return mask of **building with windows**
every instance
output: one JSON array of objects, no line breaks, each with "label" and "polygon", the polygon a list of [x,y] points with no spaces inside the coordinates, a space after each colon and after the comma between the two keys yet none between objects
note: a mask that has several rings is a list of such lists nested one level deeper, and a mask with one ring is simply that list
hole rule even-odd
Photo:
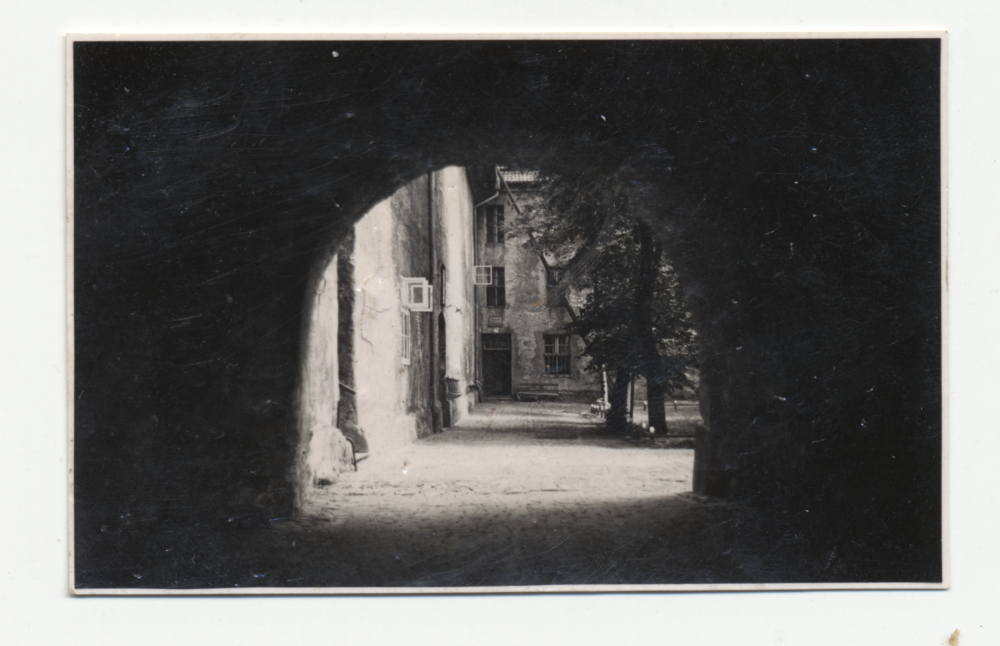
[{"label": "building with windows", "polygon": [[479,379],[483,397],[511,397],[521,399],[559,398],[586,400],[599,396],[601,389],[599,377],[586,371],[585,346],[581,338],[566,331],[567,325],[572,322],[574,302],[580,303],[585,291],[565,284],[566,268],[558,254],[539,253],[527,247],[528,237],[508,226],[517,214],[538,199],[538,172],[497,169],[495,196],[476,206],[475,239],[476,326],[479,337]]},{"label": "building with windows", "polygon": [[418,178],[369,210],[330,258],[317,271],[307,313],[304,358],[299,399],[299,420],[305,471],[300,477],[314,485],[329,482],[352,463],[351,445],[378,456],[454,424],[471,409],[475,399],[475,347],[473,265],[473,197],[465,168],[449,167]]},{"label": "building with windows", "polygon": [[532,179],[493,170],[495,189],[476,199],[466,168],[449,167],[416,179],[368,211],[336,251],[317,268],[307,312],[303,368],[299,399],[303,481],[318,484],[332,481],[352,463],[353,448],[380,455],[455,424],[471,409],[478,397],[594,399],[600,392],[599,377],[585,371],[582,340],[564,329],[572,321],[571,301],[581,293],[564,285],[565,271],[558,259],[527,249],[524,235],[511,231],[510,215],[538,196]]}]

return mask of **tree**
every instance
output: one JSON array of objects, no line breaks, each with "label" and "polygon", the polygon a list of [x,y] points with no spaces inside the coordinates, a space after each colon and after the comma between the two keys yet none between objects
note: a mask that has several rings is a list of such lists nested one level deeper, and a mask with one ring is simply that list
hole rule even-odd
[{"label": "tree", "polygon": [[[540,255],[553,252],[572,256],[564,276],[550,298],[550,305],[563,304],[574,318],[569,330],[585,339],[591,370],[607,370],[615,375],[607,424],[614,433],[627,431],[626,415],[627,391],[634,374],[646,377],[651,427],[666,430],[664,395],[669,389],[688,385],[690,369],[697,364],[693,324],[684,302],[681,285],[664,253],[664,244],[647,221],[645,211],[657,202],[643,195],[643,186],[625,165],[611,171],[550,175],[543,180],[538,198],[515,220],[514,227],[526,232]],[[578,313],[568,302],[566,293],[573,287],[590,287],[590,295]]]}]

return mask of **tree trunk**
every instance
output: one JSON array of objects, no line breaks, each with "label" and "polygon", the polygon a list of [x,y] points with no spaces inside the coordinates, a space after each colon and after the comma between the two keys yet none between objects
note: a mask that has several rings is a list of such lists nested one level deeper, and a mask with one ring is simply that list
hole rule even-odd
[{"label": "tree trunk", "polygon": [[627,418],[627,398],[629,385],[632,376],[630,372],[620,368],[617,372],[614,386],[611,393],[607,418],[607,427],[609,432],[616,435],[624,435],[629,428]]},{"label": "tree trunk", "polygon": [[658,366],[652,366],[646,373],[648,412],[649,426],[655,429],[657,434],[665,433],[667,428],[665,408],[663,369]]},{"label": "tree trunk", "polygon": [[666,421],[664,403],[664,379],[662,361],[657,348],[657,340],[653,330],[652,307],[656,282],[660,268],[662,247],[655,239],[648,225],[640,220],[637,224],[639,243],[639,261],[634,303],[636,308],[634,320],[643,371],[646,378],[649,425],[661,433],[666,432]]}]

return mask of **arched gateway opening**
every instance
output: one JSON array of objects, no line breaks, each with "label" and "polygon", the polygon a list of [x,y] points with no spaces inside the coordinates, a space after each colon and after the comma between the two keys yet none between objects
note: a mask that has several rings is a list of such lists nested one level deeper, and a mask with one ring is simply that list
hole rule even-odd
[{"label": "arched gateway opening", "polygon": [[[708,495],[768,510],[764,516],[733,517],[745,527],[766,518],[772,550],[762,550],[757,569],[720,569],[697,580],[939,581],[941,573],[941,350],[939,41],[724,41],[389,43],[75,43],[75,533],[77,587],[272,585],[249,546],[266,546],[295,508],[295,487],[335,478],[349,451],[333,429],[364,429],[364,419],[381,414],[400,437],[421,434],[392,410],[369,410],[355,387],[370,369],[388,375],[373,349],[345,338],[366,334],[364,310],[401,297],[400,290],[346,290],[340,276],[358,275],[357,256],[338,253],[362,216],[413,182],[448,195],[446,174],[475,164],[584,169],[601,176],[627,170],[630,189],[646,198],[643,219],[666,245],[691,298],[700,344],[700,396],[706,431],[698,437],[697,489]],[[443,409],[453,379],[455,395],[468,396],[468,374],[448,357],[469,329],[446,308],[419,321],[440,328],[425,359],[447,364],[431,378],[428,421],[432,430],[463,409]],[[459,284],[449,250],[415,277],[400,255],[379,248],[366,258],[396,265],[393,276],[425,279],[437,298]],[[290,575],[276,585],[363,585],[367,579],[356,564],[300,582]],[[810,561],[805,574],[781,574],[788,547]],[[320,339],[304,319],[338,321],[336,338]],[[405,348],[402,318],[393,330],[372,332]],[[120,570],[122,555],[134,557],[136,572]],[[329,430],[301,443],[304,427]]]},{"label": "arched gateway opening", "polygon": [[[321,255],[306,299],[302,383],[299,393],[299,453],[296,466],[299,514],[325,516],[322,488],[367,489],[371,498],[386,481],[382,471],[412,473],[406,480],[417,480],[421,462],[455,462],[446,475],[426,480],[430,489],[467,489],[474,478],[482,504],[463,507],[487,518],[486,508],[515,484],[517,493],[581,493],[568,504],[593,512],[602,502],[612,522],[615,505],[635,505],[637,492],[648,487],[653,496],[692,490],[691,451],[659,456],[659,467],[635,448],[694,448],[695,430],[702,426],[697,397],[697,354],[690,308],[662,247],[639,218],[645,207],[616,176],[601,194],[621,194],[595,217],[577,212],[581,201],[591,210],[597,197],[584,188],[594,181],[484,166],[467,169],[451,166],[415,179],[369,210],[332,254]],[[407,500],[397,516],[419,516],[420,498]],[[350,416],[337,413],[344,391],[352,393]],[[408,446],[450,428],[461,430],[417,447]],[[654,473],[651,482],[641,481],[638,466],[643,460]],[[377,508],[383,510],[399,484],[384,491]],[[375,509],[361,508],[354,511],[368,522]],[[653,334],[651,356],[643,356],[645,339]],[[359,460],[391,461],[380,470]],[[351,498],[337,505],[342,523]],[[501,444],[501,469],[492,463]],[[594,533],[598,527],[578,527],[580,533]],[[354,359],[340,361],[340,350]],[[518,500],[516,505],[545,504]]]}]

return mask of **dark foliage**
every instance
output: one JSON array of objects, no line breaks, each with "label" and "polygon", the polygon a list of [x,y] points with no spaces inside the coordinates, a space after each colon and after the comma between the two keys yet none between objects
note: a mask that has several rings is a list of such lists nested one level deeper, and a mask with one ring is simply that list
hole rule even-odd
[{"label": "dark foliage", "polygon": [[[586,173],[582,175],[550,174],[539,184],[537,200],[517,220],[514,227],[529,234],[532,244],[540,253],[569,249],[572,254],[560,293],[564,294],[571,285],[589,292],[568,330],[586,339],[586,355],[591,358],[590,370],[607,370],[616,376],[615,383],[626,388],[632,375],[643,375],[650,386],[651,424],[663,431],[666,423],[662,410],[664,392],[692,386],[688,374],[698,363],[693,323],[677,276],[663,252],[664,241],[654,237],[647,222],[658,220],[660,213],[644,211],[660,204],[642,193],[650,188],[636,179],[626,166],[601,175]],[[607,422],[614,431],[625,432],[624,394],[619,393]]]}]

